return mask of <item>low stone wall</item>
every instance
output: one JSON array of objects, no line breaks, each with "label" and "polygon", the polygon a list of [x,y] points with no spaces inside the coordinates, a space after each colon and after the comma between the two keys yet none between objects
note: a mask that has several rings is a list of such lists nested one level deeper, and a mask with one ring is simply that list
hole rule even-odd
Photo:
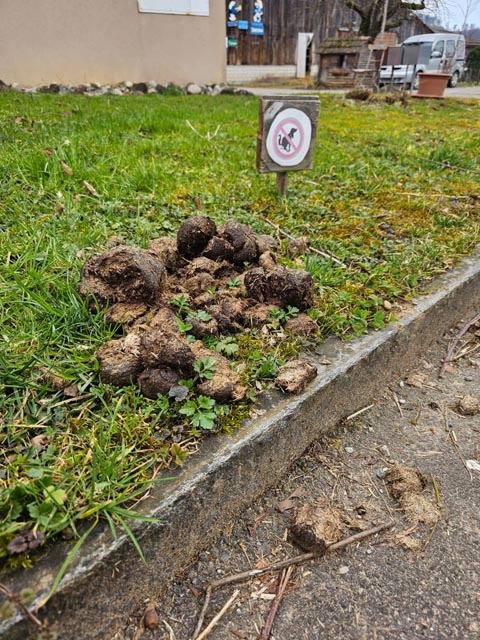
[{"label": "low stone wall", "polygon": [[[271,78],[275,79],[296,78],[297,69],[296,65],[227,65],[227,82],[231,84],[235,84],[258,81]],[[318,73],[318,65],[313,65],[310,71],[310,76],[317,77]]]},{"label": "low stone wall", "polygon": [[182,94],[193,95],[201,94],[212,95],[232,94],[243,95],[251,95],[248,91],[217,84],[209,85],[201,85],[194,83],[189,83],[185,86],[179,86],[172,83],[165,85],[160,84],[155,81],[143,82],[136,82],[126,81],[114,85],[94,83],[76,85],[52,83],[48,85],[36,86],[23,86],[17,83],[8,84],[0,80],[0,91],[12,90],[27,93],[37,93],[66,94],[72,93],[92,96],[111,95],[123,96],[127,95],[160,94],[178,95]]}]

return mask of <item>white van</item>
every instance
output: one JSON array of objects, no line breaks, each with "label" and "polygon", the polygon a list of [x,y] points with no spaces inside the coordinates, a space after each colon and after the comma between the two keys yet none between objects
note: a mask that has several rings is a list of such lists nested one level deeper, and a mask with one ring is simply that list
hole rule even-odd
[{"label": "white van", "polygon": [[391,84],[402,84],[418,89],[418,74],[423,72],[438,73],[450,73],[449,87],[455,87],[464,74],[465,54],[465,39],[463,35],[451,33],[437,33],[433,34],[424,34],[413,36],[405,40],[400,47],[392,47],[387,50],[385,63],[380,67],[379,86]]}]

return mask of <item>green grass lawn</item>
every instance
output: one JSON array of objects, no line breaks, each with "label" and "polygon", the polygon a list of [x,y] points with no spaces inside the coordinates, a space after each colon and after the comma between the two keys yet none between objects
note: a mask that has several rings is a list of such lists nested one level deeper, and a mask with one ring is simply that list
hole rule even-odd
[{"label": "green grass lawn", "polygon": [[[282,200],[276,193],[275,175],[258,175],[255,166],[258,100],[252,97],[161,96],[103,97],[32,95],[0,92],[0,564],[28,566],[35,553],[10,553],[6,546],[21,533],[40,532],[48,539],[69,527],[76,536],[79,521],[105,517],[112,527],[126,525],[134,507],[160,469],[181,460],[198,443],[199,433],[171,399],[145,400],[134,387],[117,389],[98,383],[94,353],[116,330],[105,323],[102,312],[92,314],[76,292],[80,269],[90,255],[103,251],[110,236],[120,236],[129,244],[145,246],[151,238],[174,234],[182,222],[200,209],[219,223],[233,217],[264,233],[271,233],[266,217],[294,236],[308,235],[313,246],[337,257],[347,268],[311,253],[295,264],[312,272],[316,283],[316,306],[310,313],[318,322],[320,340],[332,334],[347,337],[385,325],[392,307],[421,290],[435,276],[473,250],[479,239],[480,179],[480,122],[478,101],[409,101],[407,105],[352,102],[341,97],[323,96],[314,170],[291,175],[288,199]],[[276,324],[267,345],[258,334],[237,337],[233,360],[245,359],[251,386],[267,383],[280,362],[299,347],[299,340],[275,340]],[[216,407],[221,430],[232,429],[248,412],[247,403],[235,408]],[[69,382],[75,391],[67,395],[42,374],[46,370]]]}]

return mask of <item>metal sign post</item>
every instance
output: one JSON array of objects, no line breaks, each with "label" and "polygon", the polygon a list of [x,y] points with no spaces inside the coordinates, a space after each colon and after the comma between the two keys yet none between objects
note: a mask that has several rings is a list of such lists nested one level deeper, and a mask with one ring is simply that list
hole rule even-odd
[{"label": "metal sign post", "polygon": [[261,98],[259,109],[259,128],[257,140],[257,168],[260,173],[277,172],[277,187],[282,196],[286,195],[288,171],[298,171],[312,168],[320,105],[318,96],[273,96]]}]

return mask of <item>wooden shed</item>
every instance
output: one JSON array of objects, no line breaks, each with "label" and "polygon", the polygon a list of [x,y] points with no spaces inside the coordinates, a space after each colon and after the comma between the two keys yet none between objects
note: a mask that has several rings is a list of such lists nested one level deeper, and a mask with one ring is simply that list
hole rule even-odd
[{"label": "wooden shed", "polygon": [[353,32],[342,32],[340,29],[336,38],[328,38],[324,40],[318,50],[319,64],[318,80],[319,84],[324,86],[341,88],[353,86],[355,78],[355,74],[361,63],[360,59],[368,55],[368,46],[370,39]]},{"label": "wooden shed", "polygon": [[316,76],[318,58],[315,53],[318,46],[323,38],[335,35],[338,25],[352,25],[359,17],[340,0],[325,0],[321,2],[314,2],[307,0],[226,0],[227,40],[227,60],[228,68],[237,72],[240,80],[242,68],[247,78],[248,67],[265,68],[265,74],[274,76],[288,68],[284,75],[303,77],[308,74]]}]

